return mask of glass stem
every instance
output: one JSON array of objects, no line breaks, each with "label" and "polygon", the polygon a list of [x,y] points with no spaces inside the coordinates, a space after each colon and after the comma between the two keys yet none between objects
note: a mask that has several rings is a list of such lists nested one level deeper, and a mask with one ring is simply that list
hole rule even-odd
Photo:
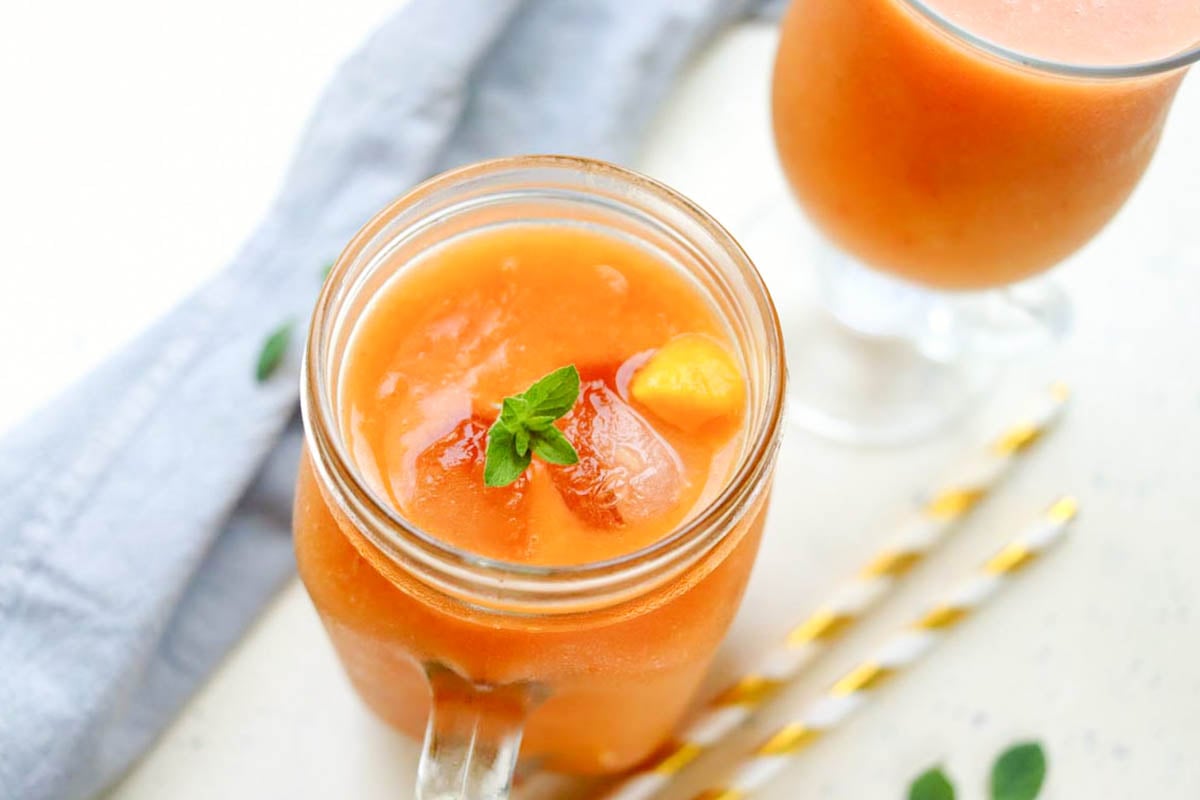
[{"label": "glass stem", "polygon": [[417,800],[504,800],[508,798],[517,761],[525,719],[535,703],[530,686],[520,685],[492,687],[473,684],[445,667],[435,664],[426,670],[432,693],[432,705],[418,772]]}]

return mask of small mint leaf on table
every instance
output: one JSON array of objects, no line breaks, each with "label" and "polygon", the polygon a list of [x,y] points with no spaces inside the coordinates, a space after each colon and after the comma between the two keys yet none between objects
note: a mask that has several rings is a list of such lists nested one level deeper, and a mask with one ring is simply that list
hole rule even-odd
[{"label": "small mint leaf on table", "polygon": [[500,415],[489,430],[485,461],[484,484],[492,488],[510,485],[527,469],[534,454],[548,463],[567,465],[577,463],[578,456],[573,446],[553,423],[571,410],[578,398],[581,383],[578,371],[573,364],[554,371],[538,380],[523,393],[504,398]]},{"label": "small mint leaf on table", "polygon": [[324,265],[321,271],[321,275],[322,281],[326,280],[329,276],[333,269],[335,262],[331,261]]},{"label": "small mint leaf on table", "polygon": [[255,370],[255,377],[258,383],[265,382],[279,367],[286,352],[291,335],[293,323],[289,321],[274,330],[265,340],[260,351]]},{"label": "small mint leaf on table", "polygon": [[916,778],[909,787],[908,800],[955,800],[955,789],[940,767],[934,767],[926,771]]},{"label": "small mint leaf on table", "polygon": [[1045,754],[1040,744],[1036,742],[1027,742],[1012,746],[998,757],[993,767],[991,775],[991,800],[1034,800],[1040,792],[1044,782],[1047,768]]}]

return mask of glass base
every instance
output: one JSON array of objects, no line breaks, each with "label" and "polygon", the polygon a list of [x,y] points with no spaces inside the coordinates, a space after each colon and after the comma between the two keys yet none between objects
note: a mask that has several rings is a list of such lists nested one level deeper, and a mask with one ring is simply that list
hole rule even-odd
[{"label": "glass base", "polygon": [[[1068,300],[1055,284],[1043,278],[996,290],[972,292],[935,292],[864,267],[825,241],[785,200],[757,219],[744,239],[763,270],[780,312],[789,357],[789,423],[828,439],[858,445],[896,445],[910,443],[935,434],[979,403],[1005,363],[1052,345],[1068,331],[1071,316]],[[812,265],[814,272],[797,264]]]},{"label": "glass base", "polygon": [[901,338],[910,342],[929,358],[949,362],[964,359],[1008,360],[1047,347],[1062,339],[1071,326],[1071,311],[1068,298],[1053,279],[1040,277],[997,289],[953,292],[930,289],[868,269],[842,254],[829,248],[817,264],[818,282],[823,307],[847,328],[868,336]]},{"label": "glass base", "polygon": [[815,308],[808,318],[785,321],[790,382],[788,422],[826,438],[850,444],[884,446],[911,443],[938,432],[971,408],[994,378],[996,368],[984,361],[962,360],[949,362],[927,356],[916,344],[901,338],[869,336],[852,330]]}]

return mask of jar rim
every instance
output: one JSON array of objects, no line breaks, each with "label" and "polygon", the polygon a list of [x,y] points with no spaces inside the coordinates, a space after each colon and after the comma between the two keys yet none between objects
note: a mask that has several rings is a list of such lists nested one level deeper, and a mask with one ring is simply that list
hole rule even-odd
[{"label": "jar rim", "polygon": [[[482,581],[519,596],[520,606],[560,603],[624,586],[629,589],[685,558],[700,558],[724,537],[704,534],[723,530],[767,484],[782,432],[786,371],[779,317],[764,281],[743,249],[715,219],[685,196],[646,175],[606,162],[574,156],[528,155],[482,161],[439,174],[422,183],[384,208],[352,238],[335,262],[319,296],[310,323],[301,374],[301,400],[306,439],[318,476],[336,491],[355,527],[394,561],[431,570],[434,585],[453,594],[479,600],[471,586]],[[720,494],[661,539],[632,552],[597,561],[561,566],[531,565],[488,557],[452,545],[405,519],[398,510],[370,489],[350,454],[337,425],[329,371],[327,327],[349,293],[339,290],[357,255],[376,242],[395,218],[441,192],[480,178],[516,175],[528,170],[548,170],[566,175],[612,180],[664,202],[700,226],[704,236],[730,260],[754,300],[764,330],[767,365],[763,398],[767,405]]]}]

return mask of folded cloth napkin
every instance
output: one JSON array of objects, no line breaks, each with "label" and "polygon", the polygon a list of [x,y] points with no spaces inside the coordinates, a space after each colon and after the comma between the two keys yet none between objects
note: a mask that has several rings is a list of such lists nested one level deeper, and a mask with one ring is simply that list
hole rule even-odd
[{"label": "folded cloth napkin", "polygon": [[438,171],[480,158],[527,152],[561,152],[625,161],[686,58],[725,25],[745,15],[769,13],[779,4],[755,0],[411,0],[342,66],[319,102],[275,205],[230,266],[103,366],[0,442],[0,799],[39,800],[90,797],[108,786],[142,753],[291,572],[290,501],[301,434],[297,418],[298,347],[293,347],[279,373],[258,385],[252,367],[264,336],[283,319],[305,320],[315,296],[320,269],[373,213],[418,181]]}]

